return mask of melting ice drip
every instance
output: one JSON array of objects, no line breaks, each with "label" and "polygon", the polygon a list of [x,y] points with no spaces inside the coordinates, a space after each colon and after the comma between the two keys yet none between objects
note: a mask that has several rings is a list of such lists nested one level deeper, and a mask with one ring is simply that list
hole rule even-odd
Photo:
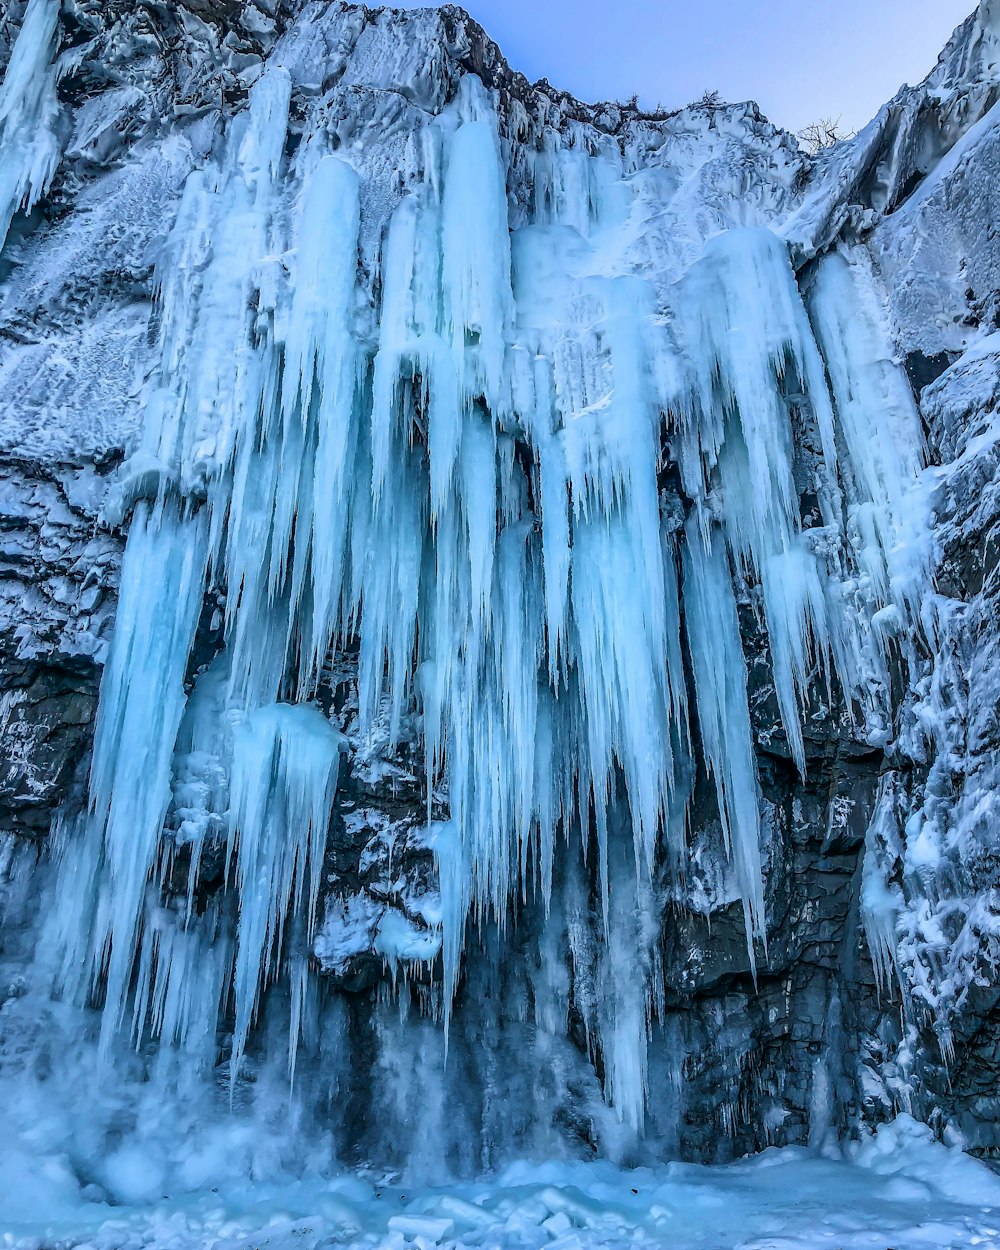
[{"label": "melting ice drip", "polygon": [[[622,163],[566,146],[535,153],[531,218],[512,231],[497,116],[478,79],[465,77],[458,99],[414,140],[410,188],[394,211],[382,246],[374,347],[362,328],[376,288],[359,277],[360,180],[317,127],[290,162],[285,152],[291,79],[271,67],[230,129],[226,158],[190,175],[160,267],[161,365],[142,446],[128,462],[113,506],[131,518],[117,625],[103,681],[87,818],[68,832],[53,923],[66,993],[103,996],[105,1047],[130,1012],[136,1039],[150,1031],[183,1051],[233,1007],[232,1073],[237,1074],[267,986],[281,981],[292,997],[288,1059],[292,1069],[311,983],[309,952],[344,740],[315,702],[332,650],[358,640],[361,727],[386,723],[391,745],[417,712],[429,791],[447,796],[451,820],[436,830],[443,913],[441,1010],[446,1027],[459,993],[467,934],[491,918],[502,926],[531,888],[572,936],[568,953],[544,937],[538,959],[552,971],[579,957],[571,913],[588,895],[579,870],[558,871],[576,839],[593,867],[605,949],[589,968],[588,1040],[604,1057],[605,1095],[623,1122],[640,1129],[646,1100],[648,1030],[657,1007],[658,869],[684,866],[686,813],[700,756],[713,781],[752,956],[765,940],[760,808],[740,614],[755,605],[766,628],[782,725],[796,766],[806,768],[801,717],[813,679],[840,686],[871,737],[884,732],[885,664],[892,634],[909,616],[923,570],[899,543],[922,454],[912,402],[862,296],[867,278],[856,253],[825,256],[800,290],[781,239],[761,228],[717,236],[662,306],[648,272],[608,264],[602,246],[629,214]],[[29,92],[20,69],[5,84],[0,120],[15,136],[17,199],[37,197],[50,173],[24,134],[44,135],[46,67]],[[33,0],[12,65],[22,66],[51,40],[49,5]],[[206,858],[221,847],[236,920],[198,894]],[[802,516],[801,426],[815,434],[814,509]],[[164,904],[163,882],[179,869],[187,871],[186,907]],[[216,628],[225,642],[210,665],[194,658],[196,639]],[[555,970],[537,1012],[560,1001]]]}]

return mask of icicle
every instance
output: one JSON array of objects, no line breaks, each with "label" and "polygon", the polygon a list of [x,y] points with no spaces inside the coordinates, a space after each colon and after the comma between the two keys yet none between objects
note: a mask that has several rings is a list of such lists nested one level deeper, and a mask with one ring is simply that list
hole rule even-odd
[{"label": "icicle", "polygon": [[783,244],[767,230],[733,230],[713,240],[681,284],[686,343],[696,379],[691,408],[682,442],[681,467],[686,489],[696,500],[720,492],[718,508],[735,564],[741,573],[760,578],[782,722],[800,773],[806,771],[800,714],[815,655],[823,665],[833,645],[819,570],[813,555],[801,542],[789,406],[805,402],[817,427],[825,461],[817,485],[825,520],[835,522],[839,496],[836,481],[837,452],[833,415],[823,367]]},{"label": "icicle", "polygon": [[498,416],[509,406],[504,391],[506,345],[512,320],[510,245],[505,178],[500,156],[495,114],[478,79],[470,75],[462,79],[459,106],[473,117],[462,122],[448,141],[442,213],[442,276],[445,301],[445,333],[450,337],[456,358],[467,364],[462,390],[468,397],[482,396],[490,412]]},{"label": "icicle", "polygon": [[404,703],[409,693],[420,597],[420,575],[429,502],[422,478],[422,448],[433,440],[431,487],[433,499],[446,500],[460,440],[461,408],[457,384],[443,344],[437,333],[437,312],[440,302],[439,213],[429,195],[406,198],[394,214],[385,243],[382,260],[383,296],[379,348],[374,367],[371,424],[372,513],[369,519],[361,580],[364,603],[359,686],[363,723],[374,724],[388,680],[391,740],[398,735]]},{"label": "icicle", "polygon": [[568,226],[585,236],[623,220],[628,193],[622,179],[622,161],[617,145],[608,144],[596,160],[585,148],[594,138],[569,121],[568,132],[547,130],[543,133],[541,150],[531,153],[532,220],[535,224]]},{"label": "icicle", "polygon": [[[311,565],[312,607],[311,638],[313,675],[318,674],[339,623],[337,616],[346,566],[351,476],[357,443],[358,363],[353,327],[360,206],[357,174],[334,156],[322,159],[308,177],[301,210],[295,284],[285,349],[283,403],[297,402],[301,421],[308,422],[314,403],[317,442],[313,471]],[[300,533],[296,549],[296,564],[303,560],[304,539]]]},{"label": "icicle", "polygon": [[760,795],[747,702],[747,675],[729,567],[717,528],[706,529],[695,516],[687,522],[683,547],[683,588],[688,646],[691,657],[701,738],[707,765],[715,783],[724,837],[733,859],[737,882],[743,901],[751,966],[755,965],[753,939],[765,937],[763,887],[760,848]]},{"label": "icicle", "polygon": [[[403,425],[406,416],[416,425],[416,413],[403,407],[404,392],[408,384],[411,404],[414,386],[420,396],[438,391],[437,367],[444,354],[444,343],[437,338],[437,310],[440,300],[439,208],[426,192],[407,196],[393,214],[385,240],[381,264],[382,300],[378,353],[375,359],[371,424],[372,494],[378,504],[398,446],[411,447],[415,429]],[[451,438],[453,460],[457,450],[458,431]],[[459,402],[457,383],[453,392],[456,409]],[[446,480],[439,458],[438,478]],[[460,420],[456,410],[453,420]]]},{"label": "icicle", "polygon": [[[327,694],[331,648],[358,646],[358,735],[425,755],[427,820],[441,891],[441,932],[418,932],[394,909],[370,913],[359,946],[380,956],[393,975],[379,992],[380,1063],[398,1073],[412,1054],[445,1090],[429,1026],[403,1058],[389,1050],[400,1034],[385,1018],[415,1000],[453,1031],[465,942],[475,931],[491,948],[462,1005],[506,974],[502,958],[515,951],[519,1020],[554,1031],[578,1010],[609,1106],[594,1108],[617,1142],[635,1144],[647,1114],[649,1025],[661,1002],[659,881],[682,868],[695,745],[688,707],[687,658],[705,763],[716,789],[722,835],[743,904],[752,967],[765,926],[759,789],[736,586],[767,627],[781,719],[798,769],[807,765],[801,717],[814,680],[834,663],[849,697],[865,676],[867,636],[843,625],[855,595],[887,610],[913,597],[898,548],[920,448],[893,442],[913,421],[880,345],[864,355],[863,281],[833,260],[817,266],[807,316],[784,246],[767,230],[737,230],[714,240],[674,291],[640,275],[634,243],[641,201],[614,139],[571,121],[510,168],[490,94],[469,74],[440,118],[428,118],[398,164],[404,191],[392,211],[350,165],[355,149],[326,156],[327,105],[306,101],[304,133],[284,186],[291,76],[273,66],[263,72],[229,129],[223,160],[189,176],[160,265],[161,356],[144,444],[125,470],[109,519],[134,512],[117,630],[102,694],[90,822],[64,853],[60,956],[67,985],[78,962],[96,989],[107,969],[106,1038],[131,1005],[135,1041],[152,1036],[201,1057],[218,1016],[235,1002],[231,1071],[235,1082],[259,1018],[294,1078],[297,1047],[319,1019],[310,949],[342,739],[308,698]],[[184,684],[206,583],[224,612],[224,648],[196,680],[185,712]],[[516,949],[514,925],[531,907],[552,917],[538,950]],[[228,831],[227,894],[198,877],[221,847],[220,825]],[[435,966],[440,949],[444,985],[404,985],[414,965]],[[884,970],[888,939],[874,899],[872,942]],[[496,1025],[489,994],[474,1019]],[[822,526],[802,505],[815,489]],[[190,855],[187,888],[172,875]],[[854,565],[842,553],[845,514]],[[868,631],[893,624],[872,611]]]},{"label": "icicle", "polygon": [[461,838],[452,821],[431,825],[431,838],[440,885],[442,914],[442,958],[443,962],[445,1038],[447,1044],[449,1024],[461,969],[461,960],[465,939],[465,931],[470,902],[469,893],[470,878]]},{"label": "icicle", "polygon": [[101,848],[92,965],[95,977],[107,957],[107,998],[101,1038],[106,1046],[123,1015],[147,881],[156,858],[162,826],[170,799],[172,756],[185,704],[184,680],[202,604],[207,560],[207,520],[201,512],[189,517],[172,501],[161,501],[152,506],[140,501],[133,518],[123,563],[116,628],[102,683],[90,783],[90,808],[85,839]]},{"label": "icicle", "polygon": [[507,907],[519,881],[522,845],[526,843],[532,826],[539,641],[537,630],[537,581],[528,554],[526,526],[509,526],[501,537],[497,553],[496,613],[485,652],[472,645],[450,662],[447,652],[452,631],[470,620],[471,608],[468,595],[449,603],[442,587],[434,623],[441,632],[432,670],[438,680],[430,701],[432,708],[443,707],[446,726],[452,820],[461,837],[469,881],[465,891],[480,912],[490,911],[504,924]]},{"label": "icicle", "polygon": [[388,683],[391,743],[398,739],[403,709],[410,690],[415,649],[426,516],[425,498],[420,488],[418,470],[408,457],[399,457],[393,463],[389,487],[369,523],[362,580],[363,606],[359,684],[362,721],[366,727],[376,723],[385,689]]},{"label": "icicle", "polygon": [[873,280],[865,261],[835,252],[822,257],[809,290],[809,309],[830,378],[839,428],[847,454],[845,469],[849,484],[848,529],[862,571],[868,575],[879,608],[893,602],[908,618],[915,619],[928,576],[930,549],[926,502],[917,485],[924,460],[923,437],[910,386],[900,365],[893,359],[881,309],[876,308]]},{"label": "icicle", "polygon": [[136,995],[133,1010],[133,1027],[137,1042],[141,1041],[144,1027],[168,1044],[174,1045],[214,1067],[219,1016],[224,1004],[232,970],[232,944],[225,932],[217,932],[209,915],[198,925],[185,926],[177,912],[158,907],[150,907],[145,918],[141,945],[137,962]]},{"label": "icicle", "polygon": [[602,955],[601,1043],[605,1061],[605,1093],[619,1120],[637,1135],[643,1132],[648,1098],[649,1066],[648,1044],[655,982],[660,970],[657,959],[660,919],[651,882],[643,869],[636,870],[635,861],[623,844],[611,855],[610,934]]},{"label": "icicle", "polygon": [[896,811],[897,796],[891,773],[881,780],[874,810],[866,836],[863,861],[861,896],[861,918],[876,977],[877,987],[882,993],[890,994],[893,977],[899,979],[897,926],[897,918],[904,909],[904,901],[900,889],[886,882],[883,865],[890,847],[895,847],[900,841]]},{"label": "icicle", "polygon": [[[564,674],[567,652],[569,582],[572,559],[567,481],[568,471],[562,443],[546,428],[540,437],[538,445],[545,603],[549,680],[556,687]],[[537,362],[536,372],[540,385],[547,388],[548,378],[544,362]],[[547,406],[551,407],[551,398],[546,394]]]},{"label": "icicle", "polygon": [[5,243],[13,217],[19,209],[29,212],[48,190],[60,159],[60,149],[55,130],[60,108],[56,92],[58,71],[55,59],[59,13],[59,0],[30,0],[0,88],[0,251]]},{"label": "icicle", "polygon": [[681,668],[674,556],[662,536],[656,473],[660,404],[652,355],[667,346],[656,331],[655,301],[647,283],[629,278],[593,277],[594,259],[576,232],[532,227],[518,231],[514,253],[519,329],[539,345],[530,370],[518,363],[517,392],[524,395],[539,465],[549,679],[554,686],[567,679],[570,689],[561,715],[575,726],[564,746],[580,769],[582,810],[594,805],[601,876],[606,888],[606,810],[620,769],[629,794],[637,861],[651,865],[674,783],[673,746],[684,742],[686,714]]},{"label": "icicle", "polygon": [[[597,814],[602,873],[606,878],[606,836],[601,827],[604,812],[613,797],[615,763],[620,764],[626,779],[636,843],[636,859],[649,871],[673,781],[670,731],[672,711],[678,717],[683,700],[683,680],[680,668],[668,669],[668,653],[677,664],[680,646],[668,647],[661,607],[648,615],[646,593],[636,593],[648,571],[637,565],[634,534],[621,518],[577,522],[575,529],[573,568],[573,600],[583,713],[585,717],[588,772]],[[671,624],[676,638],[677,617]]]},{"label": "icicle", "polygon": [[792,756],[802,777],[806,769],[800,712],[805,703],[812,668],[811,657],[817,653],[824,672],[827,691],[831,688],[827,659],[831,641],[831,629],[828,619],[825,588],[816,558],[806,547],[801,535],[796,537],[787,549],[763,559],[760,571],[765,616],[771,652],[773,677],[782,723],[787,735]]},{"label": "icicle", "polygon": [[232,727],[227,706],[229,683],[228,655],[223,650],[195,679],[178,735],[173,764],[173,801],[168,820],[171,827],[170,849],[175,853],[185,847],[189,857],[185,922],[190,923],[204,850],[219,842],[225,830],[225,816],[229,806],[229,778],[232,755]]},{"label": "icicle", "polygon": [[[683,470],[693,486],[720,461],[728,444],[730,464],[721,467],[736,476],[732,498],[727,497],[727,524],[734,549],[747,559],[769,541],[781,544],[796,528],[797,496],[792,475],[792,435],[786,401],[796,382],[811,406],[818,427],[829,484],[838,462],[833,417],[821,360],[784,246],[769,230],[740,228],[716,237],[682,283],[685,335],[695,372],[698,427]],[[704,471],[692,459],[694,451],[701,455]]]},{"label": "icicle", "polygon": [[255,711],[236,729],[231,782],[229,857],[235,853],[239,904],[234,989],[236,1012],[231,1068],[235,1080],[263,986],[279,962],[286,916],[305,900],[305,928],[310,938],[314,927],[323,856],[337,786],[342,737],[318,710],[303,706],[277,705]]},{"label": "icicle", "polygon": [[236,430],[253,428],[260,414],[262,397],[274,383],[275,364],[267,321],[273,316],[273,275],[276,264],[271,252],[278,177],[284,147],[291,83],[286,69],[270,66],[251,90],[247,109],[234,121],[223,169],[190,174],[158,274],[163,308],[158,386],[146,426],[153,453],[176,470],[185,489],[204,491],[228,464]]}]

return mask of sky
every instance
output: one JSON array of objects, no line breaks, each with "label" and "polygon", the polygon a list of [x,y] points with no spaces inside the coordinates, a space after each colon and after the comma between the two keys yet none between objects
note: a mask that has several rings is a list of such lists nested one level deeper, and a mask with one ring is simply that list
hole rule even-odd
[{"label": "sky", "polygon": [[930,70],[954,28],[975,8],[976,0],[460,0],[501,47],[511,65],[533,81],[543,76],[582,100],[627,99],[635,92],[643,106],[681,107],[712,89],[731,102],[754,99],[772,122],[794,132],[821,118],[840,117],[848,129],[861,128],[904,82],[916,83]]}]

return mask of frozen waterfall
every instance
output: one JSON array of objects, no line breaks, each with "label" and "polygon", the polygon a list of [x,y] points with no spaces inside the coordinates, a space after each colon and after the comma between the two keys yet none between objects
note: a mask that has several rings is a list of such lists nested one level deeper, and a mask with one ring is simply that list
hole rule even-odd
[{"label": "frozen waterfall", "polygon": [[[797,271],[785,241],[763,221],[713,230],[684,261],[654,233],[636,250],[656,187],[616,145],[575,133],[518,155],[495,94],[468,72],[450,101],[401,140],[390,196],[317,88],[304,91],[291,53],[256,76],[245,107],[202,143],[156,257],[156,367],[145,392],[143,427],[105,506],[105,522],[128,528],[117,618],[101,689],[87,804],[64,815],[32,999],[99,1023],[99,1047],[80,1026],[81,1066],[109,1062],[211,1138],[227,1123],[267,1124],[273,1149],[320,1150],[326,1125],[343,1157],[418,1158],[418,1119],[453,1168],[473,1170],[495,1159],[494,1143],[539,1150],[580,1135],[564,1108],[583,1104],[596,1148],[618,1159],[637,1159],[650,1114],[669,1116],[670,1084],[653,1057],[670,1052],[660,951],[672,893],[690,879],[737,907],[752,976],[767,962],[767,844],[750,662],[765,657],[777,712],[774,749],[794,775],[808,776],[810,721],[839,707],[861,741],[883,745],[889,735],[892,663],[917,624],[929,573],[919,420],[860,249],[844,243]],[[0,233],[44,192],[54,172],[55,4],[31,0],[0,96]],[[379,774],[393,795],[411,782],[392,752],[412,764],[422,817],[386,855],[385,888],[352,893],[337,883],[360,875],[339,830],[364,818],[363,800],[342,794],[347,772]],[[366,1020],[323,973],[361,952],[377,962]],[[894,961],[887,888],[866,869],[864,903],[882,977]],[[366,1118],[352,1106],[362,1061],[381,1083]],[[710,833],[696,854],[689,844],[695,805]],[[415,891],[398,864],[420,864]],[[132,1123],[139,1142],[156,1115]]]}]

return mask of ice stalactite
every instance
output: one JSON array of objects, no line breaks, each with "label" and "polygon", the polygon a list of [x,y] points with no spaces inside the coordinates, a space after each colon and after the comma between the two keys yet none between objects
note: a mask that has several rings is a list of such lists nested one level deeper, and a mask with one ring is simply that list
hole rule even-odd
[{"label": "ice stalactite", "polygon": [[503,419],[508,411],[506,357],[512,314],[506,196],[494,115],[470,81],[457,102],[457,125],[431,153],[443,185],[429,181],[393,215],[383,257],[383,305],[379,349],[374,364],[371,546],[386,557],[372,563],[362,598],[361,704],[369,721],[375,717],[384,690],[388,696],[393,737],[411,687],[411,663],[419,632],[418,676],[429,784],[446,762],[453,825],[463,843],[462,860],[471,878],[459,895],[465,903],[453,922],[464,933],[465,906],[502,915],[514,891],[533,824],[539,657],[537,564],[526,507],[527,484]]},{"label": "ice stalactite", "polygon": [[[595,1024],[605,1067],[605,1095],[617,1118],[634,1134],[641,1135],[644,1126],[649,1092],[649,1039],[657,1009],[662,1009],[662,984],[659,965],[659,922],[655,894],[647,873],[636,864],[626,837],[615,840],[609,854],[609,934],[598,950],[600,985]],[[629,968],[628,976],[620,975],[623,968]]]},{"label": "ice stalactite", "polygon": [[[274,215],[281,195],[279,183],[291,87],[286,70],[270,67],[251,91],[247,109],[234,121],[222,162],[194,171],[187,180],[158,272],[161,309],[160,370],[145,428],[146,449],[179,476],[183,491],[205,494],[213,482],[217,492],[227,489],[222,471],[232,455],[236,431],[253,428],[275,368],[273,334],[269,326],[275,304],[278,260],[271,246],[276,243]],[[212,528],[214,538],[224,518],[224,505]]]},{"label": "ice stalactite", "polygon": [[899,976],[897,922],[904,905],[901,889],[886,882],[884,866],[887,848],[891,856],[899,853],[900,837],[896,824],[898,795],[891,774],[882,780],[871,823],[866,838],[861,895],[861,916],[879,987],[886,994],[891,992],[893,978]]},{"label": "ice stalactite", "polygon": [[637,860],[649,871],[658,837],[667,820],[688,751],[674,556],[660,518],[656,475],[659,415],[663,403],[654,362],[657,349],[670,349],[658,336],[652,292],[644,281],[601,276],[595,248],[573,228],[529,225],[515,233],[514,268],[520,343],[514,361],[515,391],[538,462],[547,669],[561,729],[558,751],[575,758],[579,772],[562,775],[563,811],[593,812],[606,903],[606,815],[620,769],[627,789]]},{"label": "ice stalactite", "polygon": [[873,688],[886,685],[885,667],[891,646],[913,637],[914,628],[923,628],[922,605],[930,582],[932,559],[927,486],[919,478],[924,464],[923,434],[910,388],[891,350],[866,261],[856,252],[830,252],[819,261],[806,293],[810,314],[829,375],[843,454],[847,570],[841,594],[856,597],[856,603],[841,612],[842,667],[854,675],[844,683],[866,706],[867,717],[875,724],[881,712],[872,700]]},{"label": "ice stalactite", "polygon": [[[90,785],[92,809],[79,845],[67,848],[68,873],[82,855],[94,894],[90,956],[82,961],[78,934],[64,933],[65,969],[85,967],[94,986],[106,967],[105,1042],[124,1013],[149,880],[159,858],[161,833],[171,796],[172,762],[185,705],[188,662],[224,518],[217,509],[220,476],[226,476],[227,435],[214,424],[221,394],[228,393],[225,409],[254,431],[271,373],[254,340],[248,312],[253,275],[246,267],[266,256],[271,186],[283,144],[289,80],[280,71],[261,80],[235,143],[236,165],[213,187],[211,176],[193,174],[183,195],[163,283],[161,374],[144,448],[128,463],[109,513],[113,520],[134,508],[123,572],[118,622],[105,674]],[[224,215],[227,228],[216,236],[211,228]]]},{"label": "ice stalactite", "polygon": [[29,0],[20,31],[14,45],[0,89],[0,250],[5,243],[13,217],[20,210],[29,212],[48,190],[56,171],[60,155],[60,145],[54,129],[60,110],[56,92],[59,71],[56,56],[59,9],[58,0]]},{"label": "ice stalactite", "polygon": [[[447,138],[444,159],[444,187],[441,209],[441,255],[445,334],[449,337],[455,358],[469,370],[459,377],[464,395],[481,395],[489,411],[501,419],[509,405],[504,392],[506,379],[505,358],[513,314],[510,280],[510,242],[505,171],[502,163],[495,111],[479,80],[470,75],[463,80],[458,106],[460,121],[454,133]],[[465,350],[470,342],[476,350]]]},{"label": "ice stalactite", "polygon": [[749,950],[753,956],[753,939],[764,935],[764,909],[760,846],[760,805],[759,786],[747,705],[747,676],[729,564],[718,527],[705,528],[700,519],[692,518],[687,524],[683,546],[683,597],[686,614],[686,632],[695,688],[701,744],[717,791],[724,838],[733,858],[745,910]]},{"label": "ice stalactite", "polygon": [[168,819],[169,844],[166,848],[168,861],[186,855],[187,881],[184,916],[189,923],[192,915],[203,853],[222,840],[226,825],[225,816],[228,810],[233,748],[232,720],[227,707],[229,683],[228,659],[223,651],[192,682],[174,751],[172,803]]},{"label": "ice stalactite", "polygon": [[[357,261],[358,194],[356,174],[336,158],[325,157],[306,176],[298,222],[296,273],[302,276],[287,310],[278,310],[265,342],[255,404],[237,428],[223,567],[227,587],[227,644],[232,653],[234,698],[249,705],[275,701],[287,679],[303,695],[313,687],[332,640],[350,617],[349,510],[356,455],[357,370],[350,326]],[[285,676],[298,663],[299,681]]]},{"label": "ice stalactite", "polygon": [[[807,304],[830,380],[839,431],[846,455],[846,493],[857,510],[878,509],[872,521],[886,561],[899,556],[908,497],[913,496],[924,460],[923,438],[912,392],[887,340],[881,309],[877,306],[869,262],[856,252],[834,252],[826,254],[817,264],[807,291]],[[891,594],[905,602],[911,594],[899,573],[893,586],[878,578],[876,588],[883,601]]]},{"label": "ice stalactite", "polygon": [[166,499],[137,505],[123,567],[116,630],[104,674],[90,782],[90,807],[81,839],[68,843],[64,860],[65,893],[83,904],[91,916],[56,912],[64,954],[62,980],[79,993],[106,981],[105,1044],[124,1016],[148,881],[157,859],[163,825],[170,799],[174,744],[185,708],[184,679],[202,604],[208,553],[207,528],[203,517],[190,517],[176,500]]},{"label": "ice stalactite", "polygon": [[133,1034],[139,1039],[147,1032],[193,1057],[200,1066],[214,1064],[218,1021],[228,994],[233,953],[230,936],[207,921],[195,926],[184,923],[183,915],[172,909],[150,907],[145,914],[136,970],[136,989],[133,1007]]},{"label": "ice stalactite", "polygon": [[570,122],[564,136],[550,130],[544,133],[538,150],[525,154],[530,166],[531,203],[530,208],[531,223],[540,227],[556,226],[567,227],[585,238],[608,227],[621,224],[627,219],[631,192],[624,178],[624,162],[617,144],[607,142],[595,153],[593,133]]},{"label": "ice stalactite", "polygon": [[694,367],[693,412],[683,436],[681,463],[686,488],[695,500],[707,499],[701,513],[708,518],[715,503],[737,571],[760,581],[782,723],[800,773],[806,767],[799,716],[814,659],[827,664],[832,642],[817,559],[803,538],[794,473],[794,442],[790,411],[793,399],[806,402],[816,423],[825,471],[817,487],[823,520],[835,520],[837,452],[833,413],[823,367],[783,243],[767,230],[734,230],[714,240],[683,282],[682,311],[686,343]]},{"label": "ice stalactite", "polygon": [[432,838],[440,891],[442,919],[442,957],[445,998],[444,1020],[446,1045],[451,1015],[460,975],[467,919],[470,904],[468,883],[469,877],[462,841],[452,821],[432,826]]},{"label": "ice stalactite", "polygon": [[[276,968],[287,915],[304,910],[306,943],[311,939],[315,920],[323,856],[339,772],[341,737],[318,710],[304,706],[279,705],[257,709],[236,729],[231,784],[229,857],[235,857],[235,878],[240,900],[234,984],[236,1018],[231,1065],[236,1076],[263,985]],[[294,1068],[296,1037],[292,1039],[290,1067]]]},{"label": "ice stalactite", "polygon": [[[949,807],[955,802],[950,774],[955,748],[950,736],[956,719],[953,710],[942,705],[940,682],[920,676],[925,665],[921,652],[927,644],[939,654],[934,668],[946,668],[953,609],[934,593],[932,508],[921,423],[909,385],[893,353],[871,275],[871,262],[862,249],[842,247],[821,257],[806,284],[807,305],[828,373],[836,413],[844,489],[842,575],[839,586],[841,669],[851,675],[844,685],[861,710],[868,740],[916,759],[933,758],[925,786],[925,810],[912,814],[898,775],[891,770],[882,778],[866,838],[860,901],[861,918],[880,991],[888,996],[898,984],[908,1018],[914,1003],[903,972],[908,888],[920,894],[919,871],[908,878],[902,864],[924,857],[935,864],[942,789]],[[922,728],[900,735],[891,715],[890,672],[902,662],[911,675],[912,695],[921,707],[914,723]],[[945,1011],[935,1021],[944,1050],[951,1043]],[[920,990],[916,994],[929,1005],[935,997]],[[951,690],[962,689],[962,680],[952,680]]]},{"label": "ice stalactite", "polygon": [[[306,175],[298,229],[294,287],[284,339],[283,404],[297,406],[300,419],[314,439],[312,483],[304,482],[297,512],[298,538],[292,580],[292,601],[301,602],[307,586],[309,607],[303,634],[305,688],[315,683],[333,641],[345,632],[356,605],[354,588],[360,579],[351,570],[351,502],[358,456],[360,391],[360,360],[352,330],[356,280],[359,223],[359,183],[353,168],[334,157],[326,156]],[[302,537],[306,498],[311,504],[311,540],[303,544]],[[309,570],[304,569],[303,547],[309,554]],[[364,493],[367,483],[356,483]]]}]

